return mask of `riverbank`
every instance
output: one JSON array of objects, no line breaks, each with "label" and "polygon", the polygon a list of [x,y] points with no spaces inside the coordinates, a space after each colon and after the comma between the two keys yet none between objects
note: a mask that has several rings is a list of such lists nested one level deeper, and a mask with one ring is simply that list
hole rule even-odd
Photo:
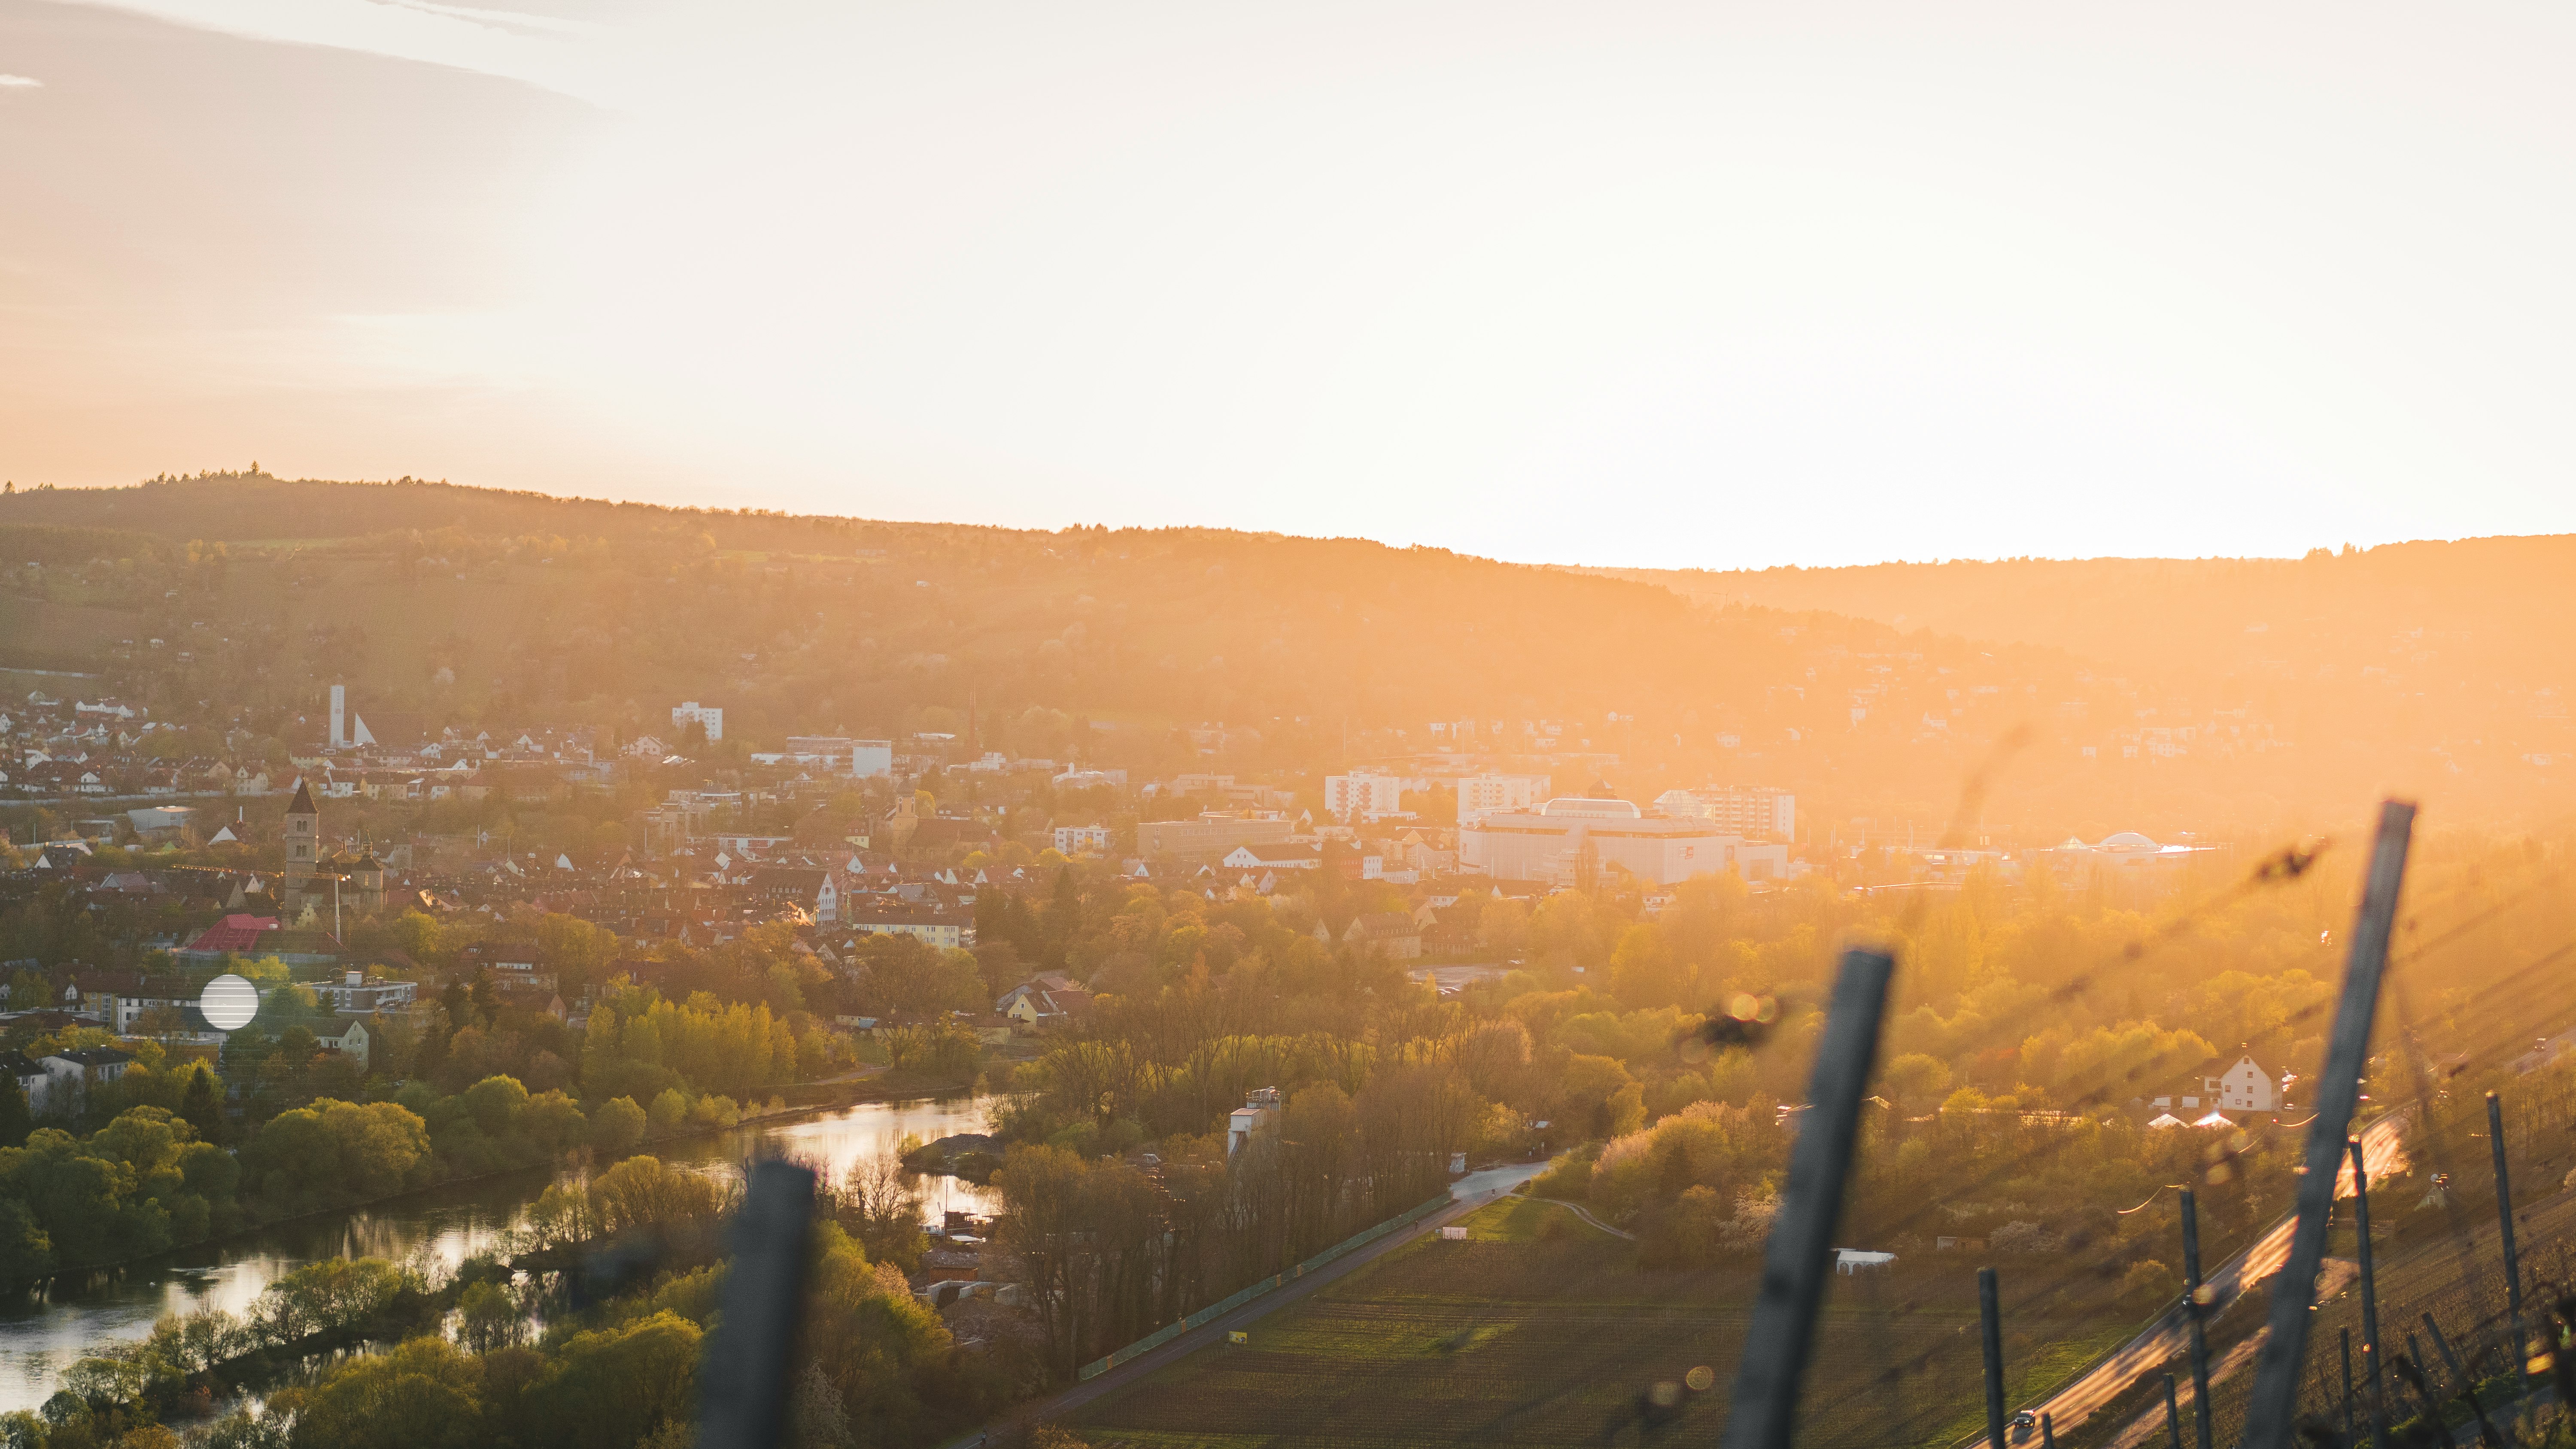
[{"label": "riverbank", "polygon": [[[559,1161],[453,1180],[341,1209],[279,1218],[166,1252],[50,1279],[40,1291],[0,1301],[0,1411],[39,1408],[68,1366],[106,1344],[143,1339],[159,1318],[217,1309],[245,1313],[269,1284],[301,1264],[333,1258],[379,1258],[452,1270],[467,1258],[504,1249],[538,1195],[564,1175]],[[907,1135],[926,1139],[985,1128],[993,1101],[964,1083],[890,1079],[882,1075],[837,1085],[839,1098],[760,1116],[728,1129],[704,1129],[657,1139],[638,1149],[693,1171],[731,1173],[756,1156],[787,1154],[814,1162],[834,1175],[894,1149]],[[924,1221],[936,1223],[943,1207],[980,1210],[988,1198],[970,1185],[941,1180],[924,1202]]]}]

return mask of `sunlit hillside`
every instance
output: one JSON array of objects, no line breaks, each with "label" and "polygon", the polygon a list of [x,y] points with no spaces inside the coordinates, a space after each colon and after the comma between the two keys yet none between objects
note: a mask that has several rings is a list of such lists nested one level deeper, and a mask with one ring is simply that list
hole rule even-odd
[{"label": "sunlit hillside", "polygon": [[[2413,790],[2448,821],[2526,821],[2571,809],[2576,742],[2567,718],[2576,540],[2405,546],[2301,561],[2076,561],[1606,577],[1377,544],[1195,529],[1034,531],[606,504],[438,484],[287,481],[256,474],[161,480],[130,489],[27,491],[0,500],[0,665],[87,673],[178,716],[220,700],[281,739],[310,726],[329,682],[350,683],[379,715],[511,728],[559,717],[640,733],[682,699],[721,700],[747,748],[795,733],[966,727],[990,747],[1162,769],[1182,763],[1317,770],[1417,755],[1462,738],[1473,751],[1640,793],[1714,778],[1792,787],[1815,834],[1932,839],[1956,816],[1978,835],[2272,830],[2344,820],[2383,789]],[[1989,793],[1962,813],[1964,782],[1991,762]]]}]

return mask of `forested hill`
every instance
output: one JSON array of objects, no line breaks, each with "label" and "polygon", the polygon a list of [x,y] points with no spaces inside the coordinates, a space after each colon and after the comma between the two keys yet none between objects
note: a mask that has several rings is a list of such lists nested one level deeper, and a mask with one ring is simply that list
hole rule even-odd
[{"label": "forested hill", "polygon": [[1697,600],[1845,614],[1897,627],[2058,648],[2136,679],[2202,687],[2234,675],[2317,678],[2373,670],[2412,677],[2426,693],[2476,679],[2511,684],[2534,695],[2551,688],[2563,699],[2576,663],[2576,535],[2411,542],[2337,552],[2319,548],[2300,559],[2019,559],[1732,571],[1596,570],[1602,576],[1659,584]]},{"label": "forested hill", "polygon": [[591,722],[625,735],[667,728],[670,705],[695,698],[727,708],[728,745],[762,749],[793,733],[952,729],[973,709],[986,746],[1135,767],[1318,771],[1427,750],[1433,723],[1476,722],[1476,743],[1568,779],[1600,773],[1632,796],[1715,778],[1791,787],[1808,821],[1935,833],[1999,738],[2026,736],[1983,811],[1990,830],[2028,835],[2271,827],[2350,819],[2382,788],[2414,789],[2455,819],[2510,820],[2566,806],[2569,587],[2563,539],[2420,546],[2303,562],[2210,565],[2120,561],[1610,577],[1369,543],[1195,529],[1030,531],[617,504],[424,483],[292,482],[254,473],[0,496],[0,667],[83,671],[170,719],[218,717],[276,737],[310,729],[328,683],[346,682],[371,712],[483,727]]}]

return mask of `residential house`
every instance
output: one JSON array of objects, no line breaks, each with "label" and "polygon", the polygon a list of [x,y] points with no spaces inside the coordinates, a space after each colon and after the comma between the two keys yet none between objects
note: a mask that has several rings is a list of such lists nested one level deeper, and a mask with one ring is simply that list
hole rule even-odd
[{"label": "residential house", "polygon": [[351,1057],[363,1068],[367,1065],[371,1037],[363,1018],[346,1015],[334,1015],[313,1026],[312,1030],[318,1044],[325,1048],[341,1052]]},{"label": "residential house", "polygon": [[1374,949],[1390,959],[1414,959],[1423,955],[1423,939],[1420,928],[1409,914],[1399,912],[1363,913],[1355,917],[1339,936],[1340,944],[1361,949]]},{"label": "residential house", "polygon": [[40,1062],[48,1078],[44,1095],[48,1105],[74,1112],[91,1087],[119,1080],[135,1059],[133,1055],[113,1047],[71,1048],[45,1057]]},{"label": "residential house", "polygon": [[996,1002],[997,1013],[1030,1029],[1079,1019],[1090,1008],[1092,996],[1064,977],[1051,975],[1014,987]]}]

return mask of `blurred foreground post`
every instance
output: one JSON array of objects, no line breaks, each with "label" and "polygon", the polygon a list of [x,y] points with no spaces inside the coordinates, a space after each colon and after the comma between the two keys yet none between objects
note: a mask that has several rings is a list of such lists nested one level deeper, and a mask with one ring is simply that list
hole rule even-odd
[{"label": "blurred foreground post", "polygon": [[816,1183],[811,1170],[773,1158],[752,1167],[747,1194],[732,1230],[734,1256],[721,1291],[719,1324],[708,1345],[701,1380],[700,1449],[775,1449],[784,1439],[792,1350],[802,1306],[802,1290]]},{"label": "blurred foreground post", "polygon": [[2415,806],[2394,800],[2383,803],[2363,894],[2351,936],[2347,970],[2318,1087],[2316,1108],[2296,1196],[2296,1218],[2289,1254],[2271,1295],[2266,1333],[2258,1355],[2243,1442],[2247,1449],[2287,1449],[2292,1442],[2299,1380],[2332,1201],[2359,1092],[2408,853]]},{"label": "blurred foreground post", "polygon": [[1721,1442],[1728,1449],[1790,1449],[1799,1389],[1809,1355],[1863,1101],[1875,1057],[1893,958],[1881,952],[1853,949],[1844,953],[1813,1067],[1808,1100],[1791,1153],[1782,1206],[1766,1245],[1762,1282]]},{"label": "blurred foreground post", "polygon": [[2177,1387],[2175,1375],[2169,1371],[2163,1373],[2163,1381],[2169,1449],[2182,1449],[2182,1438],[2177,1401]]}]

